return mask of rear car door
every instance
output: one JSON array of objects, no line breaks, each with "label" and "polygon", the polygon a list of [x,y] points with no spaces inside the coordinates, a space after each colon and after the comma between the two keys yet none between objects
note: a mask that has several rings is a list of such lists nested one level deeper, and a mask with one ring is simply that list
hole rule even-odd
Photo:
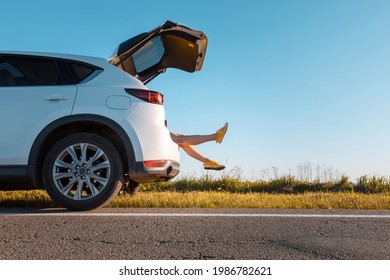
[{"label": "rear car door", "polygon": [[62,77],[60,73],[58,63],[53,58],[30,55],[8,54],[0,54],[0,165],[26,165],[32,144],[42,129],[55,120],[71,114],[77,90],[76,86],[72,84],[65,85]]}]

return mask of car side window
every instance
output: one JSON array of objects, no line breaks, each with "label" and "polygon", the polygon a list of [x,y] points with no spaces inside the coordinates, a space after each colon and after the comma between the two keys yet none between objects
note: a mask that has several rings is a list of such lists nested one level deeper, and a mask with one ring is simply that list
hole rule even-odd
[{"label": "car side window", "polygon": [[75,62],[71,62],[70,65],[73,75],[74,81],[75,79],[76,84],[80,83],[87,79],[91,74],[95,72],[96,69],[93,67],[92,66],[81,63]]},{"label": "car side window", "polygon": [[61,85],[63,82],[57,66],[54,59],[26,56],[0,56],[0,86],[40,86]]}]

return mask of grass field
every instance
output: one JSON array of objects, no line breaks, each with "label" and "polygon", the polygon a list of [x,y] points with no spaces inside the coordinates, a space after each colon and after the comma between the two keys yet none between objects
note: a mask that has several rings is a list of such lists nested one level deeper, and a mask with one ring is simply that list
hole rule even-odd
[{"label": "grass field", "polygon": [[[390,210],[390,178],[375,176],[371,177],[365,176],[358,178],[356,183],[352,183],[347,176],[343,176],[337,180],[328,182],[299,180],[293,176],[285,176],[267,180],[246,181],[237,176],[222,176],[218,178],[213,178],[206,175],[200,178],[184,177],[171,182],[147,184],[142,185],[137,195],[131,196],[124,191],[114,199],[107,207],[134,207],[213,208],[279,208],[302,209],[371,209]],[[55,207],[54,203],[43,189],[32,191],[0,191],[0,207]]]}]

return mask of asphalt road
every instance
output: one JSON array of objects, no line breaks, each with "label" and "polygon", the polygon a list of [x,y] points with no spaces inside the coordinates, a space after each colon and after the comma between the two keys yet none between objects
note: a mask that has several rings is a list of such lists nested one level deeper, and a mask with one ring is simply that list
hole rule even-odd
[{"label": "asphalt road", "polygon": [[319,259],[323,260],[334,259],[372,259],[390,259],[390,211],[265,210],[257,209],[107,209],[89,212],[71,212],[54,209],[33,210],[16,208],[12,209],[0,208],[0,259],[11,259],[15,260],[28,259],[34,260],[39,259],[113,259],[117,260],[152,259],[182,259],[201,260],[242,259],[294,260]]}]

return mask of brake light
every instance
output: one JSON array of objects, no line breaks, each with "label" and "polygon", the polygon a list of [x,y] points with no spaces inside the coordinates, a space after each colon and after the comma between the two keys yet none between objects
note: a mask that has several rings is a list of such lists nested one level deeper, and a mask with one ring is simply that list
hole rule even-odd
[{"label": "brake light", "polygon": [[167,161],[168,160],[151,160],[149,161],[144,161],[144,166],[146,167],[150,167],[148,168],[153,167],[151,168],[156,167],[164,167],[166,165]]},{"label": "brake light", "polygon": [[156,104],[163,105],[164,103],[164,98],[163,94],[154,91],[139,89],[125,89],[125,91],[129,94],[147,102]]}]

